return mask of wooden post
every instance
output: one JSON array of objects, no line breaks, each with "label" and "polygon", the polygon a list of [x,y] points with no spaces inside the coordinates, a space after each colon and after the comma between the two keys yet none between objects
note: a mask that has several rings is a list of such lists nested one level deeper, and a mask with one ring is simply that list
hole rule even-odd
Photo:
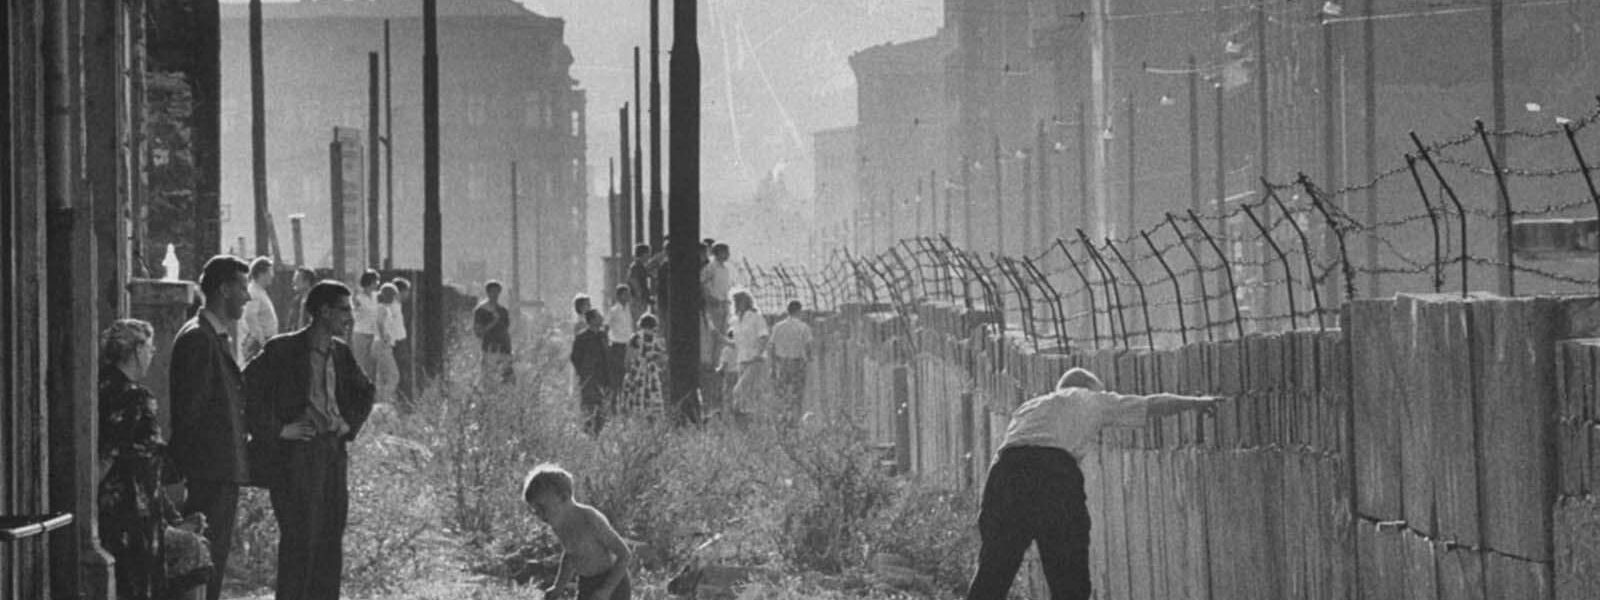
[{"label": "wooden post", "polygon": [[422,359],[423,373],[429,378],[444,375],[444,326],[442,278],[442,218],[440,209],[439,98],[439,80],[437,46],[437,0],[423,0],[424,49],[423,55],[424,201],[423,228],[424,232],[423,269],[420,294],[423,298],[419,331],[423,340]]},{"label": "wooden post", "polygon": [[508,299],[508,303],[514,321],[520,319],[521,304],[520,299],[522,294],[521,281],[521,269],[519,205],[518,166],[516,161],[510,161],[510,212],[511,222],[510,226],[511,240],[511,292]]},{"label": "wooden post", "polygon": [[668,294],[673,299],[668,305],[668,403],[678,423],[698,422],[700,330],[703,296],[699,288],[700,230],[700,57],[697,33],[697,0],[675,0],[674,47],[670,58],[672,103],[671,128],[672,140],[670,238],[668,262],[669,277]]},{"label": "wooden post", "polygon": [[649,243],[653,251],[661,251],[664,237],[662,173],[661,129],[661,88],[659,79],[660,53],[659,45],[660,27],[659,0],[650,0],[650,79],[649,86],[650,106],[650,179],[651,183],[649,217],[650,228]]},{"label": "wooden post", "polygon": [[640,241],[644,235],[642,207],[632,195],[632,183],[633,178],[631,154],[631,141],[629,111],[629,105],[625,103],[619,111],[619,117],[621,177],[621,185],[619,191],[623,206],[628,207],[624,211],[622,226],[629,242],[623,245],[631,245]]},{"label": "wooden post", "polygon": [[249,6],[249,57],[251,104],[251,136],[252,178],[254,198],[255,242],[255,256],[268,255],[270,234],[268,229],[270,209],[267,192],[264,101],[265,96],[263,59],[262,0],[251,0]]},{"label": "wooden post", "polygon": [[367,268],[377,268],[382,265],[380,215],[380,210],[379,113],[380,92],[378,52],[368,52],[368,73],[369,77],[368,96],[369,105],[367,126],[368,132],[368,175],[366,232],[367,236]]},{"label": "wooden post", "polygon": [[911,441],[910,399],[911,391],[910,370],[905,364],[892,367],[893,404],[895,418],[895,457],[897,474],[910,474],[912,456]]},{"label": "wooden post", "polygon": [[384,19],[384,131],[383,141],[385,164],[384,168],[386,207],[384,222],[386,230],[386,249],[383,264],[386,269],[394,269],[394,224],[393,127],[391,36],[390,19]]}]

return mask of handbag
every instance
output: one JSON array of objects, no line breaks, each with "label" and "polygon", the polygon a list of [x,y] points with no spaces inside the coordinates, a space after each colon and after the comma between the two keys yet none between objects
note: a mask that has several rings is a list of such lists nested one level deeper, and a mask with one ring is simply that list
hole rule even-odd
[{"label": "handbag", "polygon": [[163,542],[167,578],[172,589],[183,589],[207,581],[215,567],[211,556],[210,543],[200,532],[204,526],[203,520],[195,519],[198,515],[194,515],[179,524],[167,524],[163,530]]}]

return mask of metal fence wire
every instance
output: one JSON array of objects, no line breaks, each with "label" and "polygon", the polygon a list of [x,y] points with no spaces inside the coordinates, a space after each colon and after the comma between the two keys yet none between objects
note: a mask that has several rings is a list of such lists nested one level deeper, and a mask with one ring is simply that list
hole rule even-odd
[{"label": "metal fence wire", "polygon": [[[879,251],[838,248],[811,264],[743,265],[744,282],[765,311],[781,311],[790,299],[808,303],[811,310],[832,311],[850,303],[910,315],[923,304],[947,304],[993,315],[981,321],[997,333],[1021,336],[1035,349],[1174,347],[1191,341],[1242,338],[1250,333],[1332,327],[1345,300],[1402,293],[1468,293],[1475,288],[1509,296],[1593,293],[1600,289],[1600,246],[1593,231],[1553,251],[1531,223],[1563,224],[1600,217],[1600,194],[1588,156],[1599,150],[1590,127],[1600,120],[1600,97],[1589,114],[1542,130],[1491,131],[1478,122],[1459,135],[1431,143],[1412,132],[1408,137],[1412,151],[1373,179],[1326,190],[1302,172],[1291,182],[1258,181],[1259,189],[1246,200],[1204,213],[1171,214],[1124,237],[1095,239],[1080,229],[1059,233],[1035,255],[998,255],[960,247],[943,234],[904,238]],[[1508,165],[1495,151],[1503,143],[1522,166]]]}]

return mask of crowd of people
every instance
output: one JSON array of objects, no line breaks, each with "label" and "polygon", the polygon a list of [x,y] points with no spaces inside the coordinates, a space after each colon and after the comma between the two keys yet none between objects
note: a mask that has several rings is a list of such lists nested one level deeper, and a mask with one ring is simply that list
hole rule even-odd
[{"label": "crowd of people", "polygon": [[[727,244],[706,240],[700,277],[705,308],[698,329],[702,337],[702,391],[698,413],[708,418],[766,416],[794,419],[799,417],[814,340],[810,325],[805,322],[803,304],[791,299],[782,320],[771,326],[748,290],[734,289],[728,262],[731,252]],[[664,418],[667,405],[663,382],[668,354],[658,314],[659,298],[649,291],[662,289],[663,257],[641,244],[628,271],[627,281],[611,290],[610,302],[601,308],[588,293],[574,296],[569,359],[574,371],[574,388],[586,431],[597,436],[609,419],[635,415],[649,419]],[[483,288],[484,298],[473,311],[474,332],[481,345],[481,383],[507,383],[515,380],[509,329],[513,319],[500,301],[503,285],[491,280]]]},{"label": "crowd of people", "polygon": [[412,286],[402,277],[383,283],[375,270],[361,274],[358,291],[302,267],[293,273],[292,298],[282,320],[269,291],[276,273],[270,258],[249,261],[221,254],[204,264],[198,281],[199,303],[173,339],[170,360],[170,441],[160,424],[158,398],[142,384],[156,351],[155,330],[148,321],[117,319],[101,335],[99,397],[100,501],[99,535],[114,560],[118,599],[220,598],[242,487],[267,489],[279,529],[277,598],[337,598],[342,570],[342,543],[348,504],[346,445],[353,441],[377,401],[394,401],[397,390],[396,344],[407,337],[401,305]]}]

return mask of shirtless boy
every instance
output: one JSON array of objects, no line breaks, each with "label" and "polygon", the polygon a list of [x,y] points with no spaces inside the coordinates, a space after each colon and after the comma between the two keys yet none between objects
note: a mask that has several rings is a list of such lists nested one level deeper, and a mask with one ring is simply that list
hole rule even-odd
[{"label": "shirtless boy", "polygon": [[578,600],[626,600],[632,597],[628,571],[631,560],[631,552],[605,516],[594,507],[573,501],[573,479],[570,473],[553,464],[546,463],[535,467],[529,474],[523,486],[523,498],[532,507],[539,518],[551,526],[564,550],[554,585],[546,591],[546,598],[555,598],[565,591],[572,578],[576,575],[578,586]]}]

